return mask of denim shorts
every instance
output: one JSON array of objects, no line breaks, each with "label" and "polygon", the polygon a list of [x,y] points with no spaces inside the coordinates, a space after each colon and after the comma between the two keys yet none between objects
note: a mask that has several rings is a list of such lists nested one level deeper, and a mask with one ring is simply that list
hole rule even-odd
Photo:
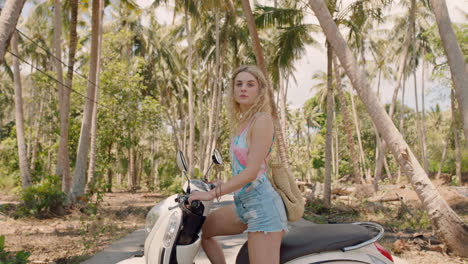
[{"label": "denim shorts", "polygon": [[271,185],[267,178],[262,181],[255,180],[248,189],[240,193],[234,194],[235,210],[241,222],[247,225],[247,230],[244,232],[271,232],[288,231],[287,222],[287,218],[285,208],[281,198]]}]

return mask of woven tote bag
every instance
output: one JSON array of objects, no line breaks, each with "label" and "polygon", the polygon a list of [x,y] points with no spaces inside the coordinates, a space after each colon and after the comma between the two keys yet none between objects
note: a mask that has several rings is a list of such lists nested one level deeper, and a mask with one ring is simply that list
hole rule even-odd
[{"label": "woven tote bag", "polygon": [[304,200],[300,191],[295,181],[293,174],[290,169],[285,167],[278,157],[270,162],[270,168],[269,179],[274,188],[281,197],[285,206],[286,211],[287,215],[289,221],[293,222],[298,220],[302,217],[304,213],[305,205]]}]

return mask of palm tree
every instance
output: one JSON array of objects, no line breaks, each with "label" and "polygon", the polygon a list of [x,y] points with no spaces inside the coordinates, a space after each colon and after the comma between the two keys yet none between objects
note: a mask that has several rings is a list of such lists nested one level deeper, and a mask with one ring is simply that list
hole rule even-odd
[{"label": "palm tree", "polygon": [[87,182],[88,189],[94,190],[96,180],[94,175],[95,173],[96,162],[97,150],[97,126],[98,100],[99,96],[98,91],[99,83],[99,76],[101,60],[100,58],[102,43],[102,39],[103,29],[102,31],[103,23],[103,12],[104,4],[102,0],[100,9],[101,11],[99,24],[98,43],[98,57],[96,65],[96,82],[95,97],[94,95],[95,100],[93,104],[93,110],[91,120],[91,127],[90,136],[91,136],[89,160],[88,173],[88,184]]},{"label": "palm tree", "polygon": [[278,34],[274,34],[274,41],[271,52],[273,55],[268,67],[272,82],[272,87],[279,87],[278,96],[279,98],[278,103],[280,115],[281,125],[283,135],[287,135],[287,120],[286,115],[287,109],[287,96],[289,80],[294,69],[294,61],[300,58],[305,51],[305,45],[317,45],[317,43],[310,34],[310,32],[316,32],[320,29],[314,24],[308,24],[304,22],[304,14],[303,7],[299,7],[300,2],[292,2],[281,8],[258,5],[254,13],[256,26],[260,29],[277,27]]},{"label": "palm tree", "polygon": [[[257,64],[262,71],[269,82],[269,77],[258,35],[255,23],[250,5],[249,0],[241,0],[242,7],[247,23]],[[274,100],[273,93],[270,83],[268,85],[270,88],[268,90],[272,110],[273,120],[275,128],[275,132],[277,136],[278,153],[282,163],[288,166],[289,162],[288,151],[286,147],[285,139],[282,130],[281,125],[278,118],[278,113],[275,101]]]},{"label": "palm tree", "polygon": [[468,75],[465,63],[464,58],[452,27],[445,0],[431,0],[432,7],[437,23],[440,35],[445,52],[447,56],[448,62],[452,76],[461,117],[465,136],[465,142],[468,142]]},{"label": "palm tree", "polygon": [[335,55],[333,58],[333,63],[335,67],[335,72],[336,86],[338,93],[338,95],[343,114],[343,119],[347,136],[349,149],[352,162],[353,169],[355,181],[357,184],[361,183],[361,176],[359,168],[358,156],[356,155],[351,123],[350,122],[349,112],[347,102],[343,92],[341,81],[341,75],[339,66]]},{"label": "palm tree", "polygon": [[77,32],[78,1],[79,0],[70,0],[70,7],[71,16],[70,27],[70,34],[68,60],[68,66],[65,84],[67,88],[64,88],[59,102],[60,106],[60,137],[56,174],[62,176],[62,190],[67,194],[70,190],[71,182],[69,154],[68,147],[69,123],[70,101],[70,94],[71,90],[67,87],[72,87],[76,51],[78,39]]},{"label": "palm tree", "polygon": [[190,27],[190,24],[188,11],[191,1],[185,1],[185,9],[184,7],[185,17],[184,15],[188,42],[188,58],[187,62],[188,76],[188,108],[189,130],[188,157],[189,173],[193,178],[193,170],[195,162],[194,161],[194,151],[195,129],[194,107],[193,88],[192,66],[193,56],[192,52],[193,46],[193,40],[192,31]]},{"label": "palm tree", "polygon": [[[327,45],[327,107],[326,114],[327,112],[326,125],[326,135],[325,158],[325,169],[324,192],[324,204],[328,209],[331,205],[331,173],[332,161],[333,131],[333,124],[334,102],[333,98],[334,94],[333,87],[333,65],[332,61],[333,55],[333,50],[327,40],[326,47]],[[336,167],[335,170],[339,170]]]},{"label": "palm tree", "polygon": [[0,65],[3,64],[4,56],[11,37],[14,31],[23,7],[26,0],[7,0],[0,14]]},{"label": "palm tree", "polygon": [[24,130],[23,105],[22,92],[20,71],[18,55],[18,46],[17,35],[14,31],[11,44],[14,55],[13,56],[14,69],[15,101],[15,112],[18,150],[20,170],[21,177],[22,181],[22,186],[24,190],[27,187],[31,186],[32,182],[31,178],[26,150]]},{"label": "palm tree", "polygon": [[85,187],[85,176],[87,165],[87,161],[89,146],[92,113],[95,99],[95,89],[97,89],[96,84],[98,76],[97,68],[99,52],[99,24],[101,20],[100,17],[102,13],[101,9],[103,5],[100,3],[104,0],[93,0],[92,9],[92,30],[91,53],[89,78],[84,109],[84,114],[82,124],[74,174],[71,189],[69,196],[71,203],[75,202],[77,198],[81,197],[84,193]]},{"label": "palm tree", "polygon": [[62,33],[62,8],[60,0],[54,0],[54,46],[55,68],[57,75],[57,86],[59,106],[60,116],[60,129],[61,131],[58,155],[57,160],[56,174],[60,176],[62,181],[62,190],[68,193],[70,175],[68,151],[68,112],[65,104],[69,103],[64,100],[65,94],[68,92],[69,97],[69,88],[63,87],[62,50],[62,41],[61,37]]},{"label": "palm tree", "polygon": [[454,91],[452,88],[451,93],[451,109],[452,127],[454,140],[455,150],[455,159],[456,175],[458,179],[459,184],[462,184],[461,167],[461,155],[458,130],[459,132],[458,118],[456,110],[455,101]]},{"label": "palm tree", "polygon": [[338,29],[330,14],[326,5],[322,0],[308,0],[323,29],[329,42],[330,42],[354,87],[362,100],[366,108],[377,128],[392,151],[396,159],[409,177],[413,187],[427,210],[430,217],[440,238],[448,245],[449,249],[462,256],[468,256],[468,252],[465,250],[468,243],[468,227],[443,199],[434,186],[395,126],[383,107],[380,104],[376,96],[371,90],[363,72],[358,66],[355,59]]},{"label": "palm tree", "polygon": [[[411,5],[409,13],[409,24],[404,40],[402,55],[398,68],[397,76],[397,80],[394,87],[392,99],[389,111],[389,115],[392,120],[394,113],[399,90],[401,86],[401,82],[405,72],[407,58],[409,54],[409,51],[413,34],[416,12],[416,0],[411,0]],[[380,149],[379,158],[376,165],[376,174],[380,178],[380,173],[382,168],[384,164],[385,155],[388,142],[381,142]]]}]

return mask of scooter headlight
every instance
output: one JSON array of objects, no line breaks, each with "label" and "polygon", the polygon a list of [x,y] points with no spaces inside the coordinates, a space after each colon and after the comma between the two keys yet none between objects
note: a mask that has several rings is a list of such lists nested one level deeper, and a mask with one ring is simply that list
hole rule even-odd
[{"label": "scooter headlight", "polygon": [[180,214],[178,210],[175,210],[171,215],[169,219],[169,222],[164,235],[163,240],[163,245],[165,248],[169,248],[172,240],[177,233],[178,229],[178,224],[180,220]]},{"label": "scooter headlight", "polygon": [[163,202],[161,202],[153,207],[148,213],[146,217],[145,228],[145,235],[147,236],[151,231],[153,227],[158,220],[161,214],[161,210]]}]

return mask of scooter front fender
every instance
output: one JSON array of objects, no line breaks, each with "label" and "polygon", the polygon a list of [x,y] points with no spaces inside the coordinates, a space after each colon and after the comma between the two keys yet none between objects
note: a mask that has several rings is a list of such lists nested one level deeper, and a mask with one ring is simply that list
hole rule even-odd
[{"label": "scooter front fender", "polygon": [[[180,208],[176,207],[167,213],[163,213],[153,227],[151,231],[148,235],[145,241],[144,251],[145,253],[145,264],[152,264],[169,263],[170,258],[172,249],[174,245],[180,225],[182,221],[182,214]],[[172,227],[174,231],[170,237],[169,245],[164,247],[164,238],[169,229],[170,221],[174,221],[175,225]],[[172,206],[177,205],[175,202],[172,204],[167,202],[168,207]],[[168,198],[168,202],[169,201],[173,200]],[[173,217],[173,220],[170,218]]]}]

